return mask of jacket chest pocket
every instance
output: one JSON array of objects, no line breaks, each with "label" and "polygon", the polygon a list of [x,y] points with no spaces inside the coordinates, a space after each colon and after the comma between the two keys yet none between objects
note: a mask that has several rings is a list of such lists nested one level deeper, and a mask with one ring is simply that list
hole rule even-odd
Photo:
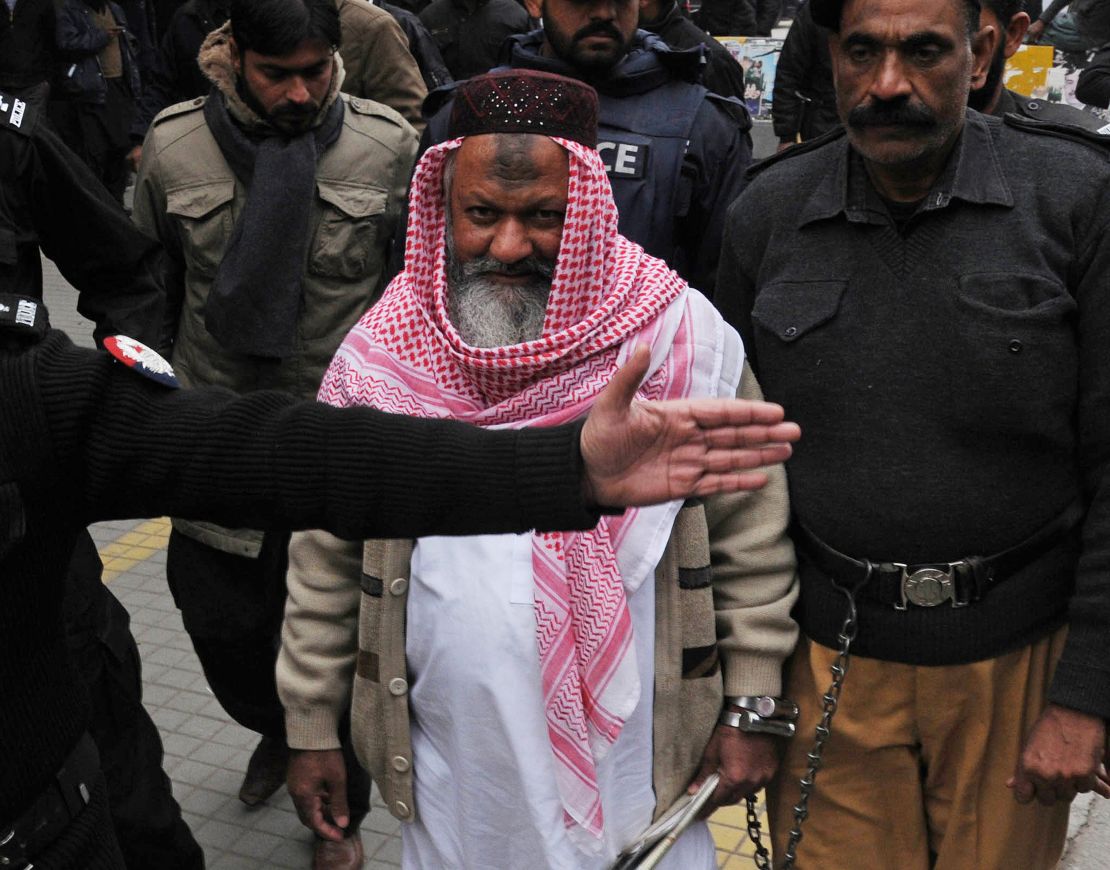
[{"label": "jacket chest pocket", "polygon": [[1077,398],[1078,346],[1076,334],[1077,303],[1058,280],[1041,276],[1009,273],[987,273],[962,276],[959,281],[950,354],[953,403],[983,423],[989,419],[996,427],[1024,429],[1033,419],[1048,413],[1070,414]]},{"label": "jacket chest pocket", "polygon": [[207,277],[214,277],[224,255],[235,224],[232,209],[235,187],[233,178],[169,191],[166,195],[167,213],[176,217],[180,229],[184,259],[189,269]]},{"label": "jacket chest pocket", "polygon": [[363,278],[379,271],[384,259],[384,246],[388,239],[382,226],[389,199],[388,192],[381,188],[342,181],[329,181],[317,180],[317,186],[322,212],[315,234],[309,258],[309,271],[314,274],[347,279]]},{"label": "jacket chest pocket", "polygon": [[819,354],[821,347],[827,345],[828,324],[838,315],[847,282],[841,280],[823,281],[777,282],[769,285],[759,293],[752,310],[752,319],[761,329],[756,336],[760,355],[768,354],[783,355],[796,360],[804,360]]}]

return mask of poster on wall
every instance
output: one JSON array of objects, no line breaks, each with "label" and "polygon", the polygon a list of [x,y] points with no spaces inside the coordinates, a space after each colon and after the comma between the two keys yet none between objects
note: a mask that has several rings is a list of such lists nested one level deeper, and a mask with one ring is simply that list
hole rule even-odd
[{"label": "poster on wall", "polygon": [[747,37],[739,36],[721,36],[716,38],[740,64],[744,72],[744,101],[751,116],[758,119],[769,119],[771,115],[772,94],[778,59],[781,52],[783,41],[779,39]]},{"label": "poster on wall", "polygon": [[1087,105],[1078,100],[1075,95],[1075,87],[1083,66],[1077,65],[1075,55],[1062,52],[1046,45],[1022,45],[1014,56],[1007,61],[1004,77],[1005,86],[1015,92],[1031,98],[1066,104],[1105,119],[1110,118],[1110,112]]},{"label": "poster on wall", "polygon": [[1046,45],[1022,45],[1014,55],[1007,60],[1004,75],[1004,84],[1008,89],[1028,97],[1043,99],[1048,99],[1048,75],[1053,65],[1054,48]]}]

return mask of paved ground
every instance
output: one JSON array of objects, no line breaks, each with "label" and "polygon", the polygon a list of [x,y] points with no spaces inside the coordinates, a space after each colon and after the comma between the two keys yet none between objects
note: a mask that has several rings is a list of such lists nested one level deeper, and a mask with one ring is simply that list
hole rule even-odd
[{"label": "paved ground", "polygon": [[[266,868],[309,868],[312,841],[297,819],[284,788],[263,807],[249,810],[237,800],[237,790],[256,736],[230,720],[210,692],[166,586],[164,570],[168,520],[158,519],[139,522],[114,522],[97,525],[92,531],[105,564],[105,580],[129,611],[143,661],[145,702],[162,734],[166,751],[165,765],[186,818],[205,850],[210,870],[262,870]],[[1068,848],[1061,866],[1067,870],[1101,870],[1110,866],[1110,802],[1082,797],[1073,809]],[[375,795],[375,808],[361,829],[370,869],[398,868],[401,852],[399,826]],[[743,811],[738,807],[716,813],[711,822],[721,869],[752,868],[752,846],[746,834]],[[44,261],[47,300],[53,324],[67,331],[76,342],[92,347],[90,324],[75,313],[75,297],[51,263]]]}]

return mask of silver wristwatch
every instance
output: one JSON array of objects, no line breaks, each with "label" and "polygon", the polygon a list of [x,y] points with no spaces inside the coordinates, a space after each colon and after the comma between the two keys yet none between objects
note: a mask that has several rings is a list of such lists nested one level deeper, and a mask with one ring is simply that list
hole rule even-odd
[{"label": "silver wristwatch", "polygon": [[[798,713],[797,705],[788,700],[769,696],[740,696],[725,698],[725,706],[718,720],[718,724],[753,733],[763,733],[792,738],[796,729],[795,723]],[[729,707],[740,708],[735,711]]]}]

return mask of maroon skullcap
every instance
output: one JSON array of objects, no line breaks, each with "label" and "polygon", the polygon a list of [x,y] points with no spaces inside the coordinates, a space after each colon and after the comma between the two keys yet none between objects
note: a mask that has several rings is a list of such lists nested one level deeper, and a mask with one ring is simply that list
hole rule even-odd
[{"label": "maroon skullcap", "polygon": [[475,76],[456,87],[448,128],[448,138],[497,133],[533,133],[576,141],[591,148],[597,148],[598,99],[595,90],[583,82],[555,74],[532,70],[512,69]]}]

